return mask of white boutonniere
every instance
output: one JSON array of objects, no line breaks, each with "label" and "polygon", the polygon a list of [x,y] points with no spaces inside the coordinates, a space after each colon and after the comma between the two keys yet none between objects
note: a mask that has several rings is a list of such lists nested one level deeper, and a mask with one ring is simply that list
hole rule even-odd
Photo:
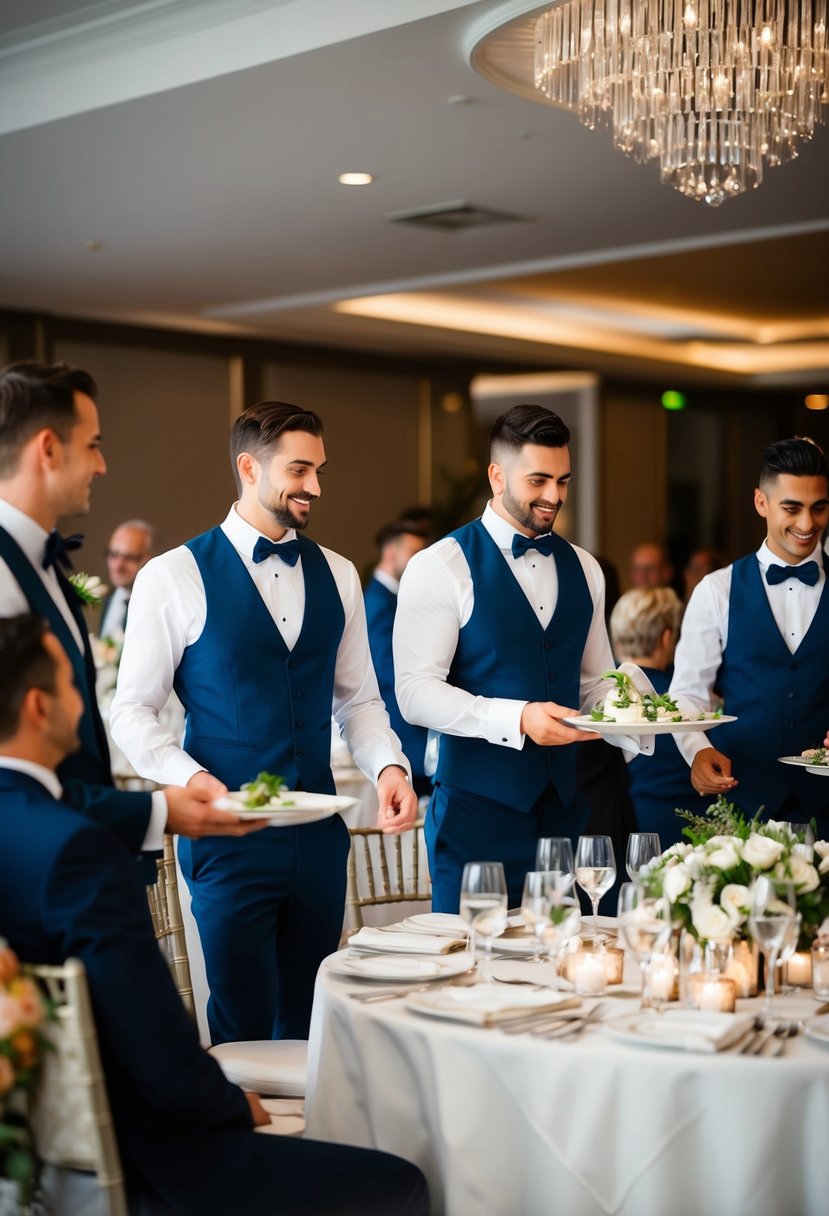
[{"label": "white boutonniere", "polygon": [[99,577],[83,572],[79,572],[70,576],[69,581],[73,587],[79,599],[84,603],[98,608],[109,589]]}]

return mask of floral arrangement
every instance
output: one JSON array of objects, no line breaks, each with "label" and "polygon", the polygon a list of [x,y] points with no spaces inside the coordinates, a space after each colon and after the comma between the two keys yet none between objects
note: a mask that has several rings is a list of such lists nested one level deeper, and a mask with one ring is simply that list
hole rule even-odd
[{"label": "floral arrangement", "polygon": [[84,603],[98,608],[108,592],[108,588],[98,576],[91,575],[85,572],[79,572],[70,576],[69,581],[73,587],[77,596]]},{"label": "floral arrangement", "polygon": [[40,1028],[48,1012],[39,989],[32,980],[21,974],[19,962],[4,940],[0,938],[0,1175],[17,1183],[23,1204],[30,1202],[36,1178],[37,1166],[26,1119],[25,1094],[32,1086],[46,1043]]},{"label": "floral arrangement", "polygon": [[812,847],[782,822],[749,820],[731,804],[720,798],[701,816],[678,812],[688,823],[682,832],[689,840],[672,846],[642,869],[642,882],[651,894],[665,895],[673,906],[674,918],[702,943],[722,943],[745,936],[753,884],[761,874],[794,885],[801,922],[801,941],[808,942],[829,914],[829,842],[819,840]]}]

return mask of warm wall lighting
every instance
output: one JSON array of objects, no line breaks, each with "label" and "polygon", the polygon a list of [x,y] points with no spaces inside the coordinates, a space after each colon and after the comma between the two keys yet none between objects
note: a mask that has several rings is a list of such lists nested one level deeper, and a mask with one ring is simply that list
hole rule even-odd
[{"label": "warm wall lighting", "polygon": [[338,180],[340,184],[352,186],[363,186],[371,184],[375,180],[371,174],[360,172],[348,172],[339,175]]},{"label": "warm wall lighting", "polygon": [[826,410],[829,406],[829,394],[810,394],[805,397],[804,403],[807,409],[817,411]]}]

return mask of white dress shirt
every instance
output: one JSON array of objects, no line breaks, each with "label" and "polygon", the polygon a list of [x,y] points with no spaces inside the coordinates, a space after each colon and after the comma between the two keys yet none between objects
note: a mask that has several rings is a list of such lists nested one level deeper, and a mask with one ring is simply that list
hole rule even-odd
[{"label": "white dress shirt", "polygon": [[12,756],[0,756],[0,769],[6,769],[23,773],[37,780],[56,800],[60,800],[62,796],[62,786],[55,772],[37,763]]},{"label": "white dress shirt", "polygon": [[[48,533],[30,517],[4,500],[0,499],[0,524],[15,540],[37,574],[68,626],[82,653],[84,649],[81,632],[58,581],[54,566],[44,571],[42,561]],[[0,615],[7,616],[30,612],[26,597],[8,566],[0,559]],[[151,816],[142,846],[143,851],[157,851],[163,847],[163,836],[167,820],[167,800],[162,792],[158,791],[151,795]]]},{"label": "white dress shirt", "polygon": [[[713,690],[728,636],[732,565],[707,575],[693,591],[683,618],[670,691],[682,707],[693,714],[714,709]],[[782,564],[764,541],[757,552],[762,584],[774,619],[790,653],[794,653],[807,633],[817,610],[825,580],[822,546],[818,543],[811,555],[800,562],[816,561],[819,569],[818,581],[813,587],[795,578],[771,586],[764,577],[769,566]],[[674,737],[680,751],[690,764],[697,753],[705,747],[716,747],[716,731],[711,742],[705,734],[679,735]]]},{"label": "white dress shirt", "polygon": [[[158,714],[165,705],[185,649],[199,639],[206,621],[206,595],[198,566],[191,551],[183,545],[149,561],[138,573],[133,589],[117,687],[110,718],[113,736],[138,773],[155,780],[184,784],[202,768],[158,720]],[[398,765],[411,775],[380,696],[368,646],[362,590],[354,564],[334,552],[321,548],[335,581],[345,614],[345,627],[336,655],[332,712],[357,766],[373,782],[388,765]],[[305,588],[301,557],[293,568],[275,557],[255,564],[251,556],[260,533],[238,514],[234,504],[221,526],[244,565],[289,650],[295,646],[302,627],[305,605]],[[244,621],[240,620],[240,644],[244,644]],[[297,534],[291,528],[282,541],[292,540]]]},{"label": "white dress shirt", "polygon": [[101,618],[99,622],[98,633],[101,638],[108,637],[114,640],[121,640],[124,635],[127,607],[130,597],[130,590],[124,587],[116,587],[107,601],[102,611]]},{"label": "white dress shirt", "polygon": [[[411,557],[401,580],[393,639],[397,699],[405,719],[447,734],[484,739],[495,745],[523,749],[525,737],[519,725],[527,701],[476,695],[447,682],[461,628],[471,619],[475,590],[467,561],[456,540],[449,536]],[[555,558],[531,549],[516,559],[512,553],[512,540],[518,531],[487,504],[481,522],[498,547],[544,629],[550,624],[558,599],[558,577]],[[584,573],[593,605],[593,614],[582,658],[580,680],[580,711],[589,712],[608,690],[600,674],[615,667],[604,618],[604,577],[596,560],[587,552],[573,545]],[[626,736],[614,736],[609,741],[636,754],[637,742]],[[652,752],[652,743],[642,740],[641,751]]]}]

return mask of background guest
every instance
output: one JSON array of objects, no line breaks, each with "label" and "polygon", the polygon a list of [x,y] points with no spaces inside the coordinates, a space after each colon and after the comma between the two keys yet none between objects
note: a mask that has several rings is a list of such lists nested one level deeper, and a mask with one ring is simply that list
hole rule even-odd
[{"label": "background guest", "polygon": [[[674,591],[667,587],[628,590],[618,601],[611,615],[611,640],[618,662],[630,661],[641,668],[658,694],[668,693],[682,614],[682,604]],[[680,755],[672,738],[665,735],[655,737],[653,757],[634,757],[626,768],[639,831],[658,833],[663,849],[680,840],[683,823],[675,814],[675,809],[694,809],[698,798],[691,784],[687,765]]]},{"label": "background guest", "polygon": [[670,585],[674,575],[674,568],[663,545],[655,542],[646,542],[638,545],[631,553],[629,572],[629,580],[632,588],[641,588]]},{"label": "background guest", "polygon": [[136,574],[153,554],[155,533],[151,524],[135,518],[118,525],[111,535],[106,551],[107,574],[110,591],[103,601],[98,630],[98,636],[122,639],[125,630],[128,604]]},{"label": "background guest", "polygon": [[689,557],[683,571],[684,600],[687,603],[693,590],[705,576],[727,565],[727,559],[720,551],[712,548],[703,548],[693,552]]}]

